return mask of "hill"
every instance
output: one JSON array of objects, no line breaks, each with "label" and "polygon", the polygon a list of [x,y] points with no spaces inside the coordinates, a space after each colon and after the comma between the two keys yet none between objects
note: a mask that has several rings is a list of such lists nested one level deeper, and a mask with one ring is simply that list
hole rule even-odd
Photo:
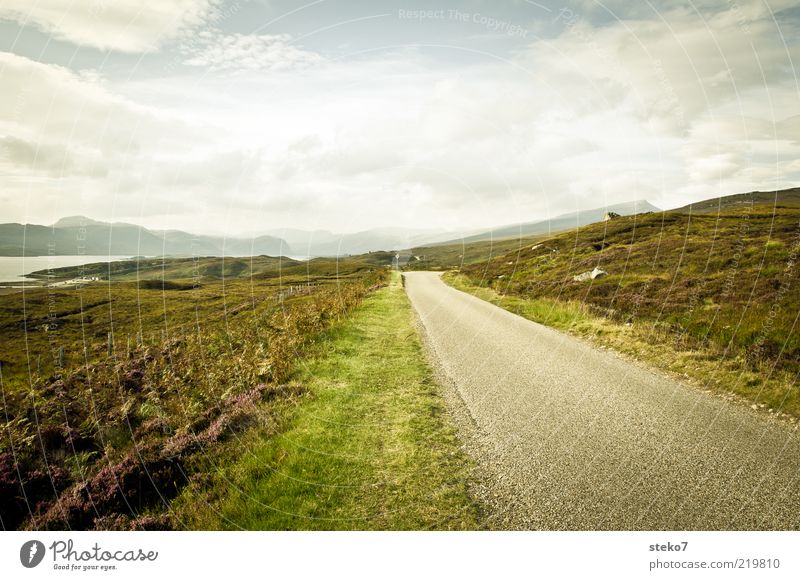
[{"label": "hill", "polygon": [[728,211],[733,209],[747,207],[753,205],[763,205],[767,206],[774,205],[778,207],[800,207],[800,188],[792,188],[790,189],[765,192],[759,191],[731,195],[708,199],[671,210],[672,212],[685,213],[714,213]]},{"label": "hill", "polygon": [[292,248],[295,255],[308,256],[343,256],[363,254],[368,252],[398,250],[420,245],[432,244],[452,239],[462,233],[443,230],[431,229],[396,228],[376,228],[359,232],[338,234],[325,230],[276,229],[268,231],[267,234],[285,239]]},{"label": "hill", "polygon": [[461,234],[445,230],[398,228],[378,228],[354,233],[338,234],[324,230],[274,229],[253,235],[223,236],[198,235],[178,230],[153,230],[133,224],[121,222],[102,222],[82,216],[70,216],[61,219],[51,226],[12,223],[0,224],[0,256],[78,255],[199,256],[256,256],[261,255],[284,256],[288,255],[318,257],[350,256],[382,251],[396,250],[416,245],[437,243]]},{"label": "hill", "polygon": [[53,281],[66,280],[82,277],[96,277],[103,281],[150,283],[164,281],[183,283],[183,288],[194,284],[223,279],[258,280],[279,278],[284,282],[301,282],[310,277],[335,280],[338,275],[366,272],[391,264],[394,254],[386,252],[375,252],[350,258],[344,261],[333,258],[316,258],[305,262],[283,257],[258,256],[246,257],[158,258],[141,257],[113,262],[104,262],[32,272],[29,277]]},{"label": "hill", "polygon": [[592,223],[602,221],[607,212],[614,212],[622,216],[661,210],[644,199],[621,203],[598,208],[561,214],[549,219],[504,226],[455,240],[442,241],[438,245],[443,245],[491,240],[499,240],[532,236],[537,235],[549,235],[556,232],[571,229]]},{"label": "hill", "polygon": [[132,224],[99,222],[80,216],[72,216],[60,220],[52,226],[10,223],[0,224],[0,256],[86,255],[211,256],[284,255],[292,253],[288,244],[281,238],[264,235],[246,239],[199,235],[176,230],[152,230]]}]

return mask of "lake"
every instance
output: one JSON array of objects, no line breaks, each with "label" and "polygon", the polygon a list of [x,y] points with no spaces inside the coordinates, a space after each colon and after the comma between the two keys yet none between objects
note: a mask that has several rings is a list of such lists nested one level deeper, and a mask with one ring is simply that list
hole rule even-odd
[{"label": "lake", "polygon": [[0,284],[31,282],[37,280],[24,276],[32,272],[49,268],[69,267],[92,263],[117,261],[130,259],[130,256],[100,256],[78,255],[67,255],[63,256],[8,257],[0,257]]}]

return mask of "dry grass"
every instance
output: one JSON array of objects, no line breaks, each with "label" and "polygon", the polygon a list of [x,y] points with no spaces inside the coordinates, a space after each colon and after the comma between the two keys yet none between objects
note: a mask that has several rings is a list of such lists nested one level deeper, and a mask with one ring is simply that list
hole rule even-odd
[{"label": "dry grass", "polygon": [[412,321],[411,307],[396,276],[392,285],[370,296],[353,316],[334,329],[296,376],[309,390],[312,397],[295,409],[291,422],[279,437],[252,437],[240,445],[234,461],[221,457],[216,475],[187,489],[181,498],[176,517],[192,528],[299,529],[470,529],[478,528],[477,509],[465,490],[469,464],[447,419],[446,408],[426,364]]},{"label": "dry grass", "polygon": [[325,272],[305,277],[305,284],[286,285],[281,278],[230,280],[175,280],[155,285],[113,281],[77,289],[45,289],[0,297],[4,430],[0,444],[0,494],[4,495],[0,517],[4,529],[21,527],[59,529],[169,527],[163,513],[192,475],[206,468],[201,457],[217,445],[258,425],[279,423],[276,418],[306,396],[306,389],[287,383],[296,366],[321,333],[350,312],[368,292],[385,279],[385,270],[341,265],[338,279]]}]

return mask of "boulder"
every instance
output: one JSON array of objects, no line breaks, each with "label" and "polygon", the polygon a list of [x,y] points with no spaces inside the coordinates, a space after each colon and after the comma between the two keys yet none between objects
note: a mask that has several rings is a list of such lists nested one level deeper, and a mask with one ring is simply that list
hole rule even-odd
[{"label": "boulder", "polygon": [[609,274],[604,270],[595,267],[592,271],[587,271],[577,275],[573,276],[573,280],[579,282],[601,278]]},{"label": "boulder", "polygon": [[592,272],[589,271],[573,276],[573,280],[577,282],[581,282],[586,281],[591,279],[591,273]]}]

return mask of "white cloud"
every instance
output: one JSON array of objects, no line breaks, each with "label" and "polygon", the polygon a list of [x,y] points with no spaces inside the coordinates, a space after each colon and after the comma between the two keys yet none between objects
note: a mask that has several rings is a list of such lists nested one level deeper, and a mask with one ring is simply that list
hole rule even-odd
[{"label": "white cloud", "polygon": [[[171,173],[191,161],[192,156],[209,155],[215,141],[214,130],[187,122],[185,118],[135,103],[115,93],[96,75],[82,75],[62,67],[40,63],[9,53],[0,53],[0,121],[0,170],[4,192],[17,200],[4,206],[4,213],[20,221],[28,219],[27,215],[47,215],[48,219],[61,213],[107,213],[118,207],[129,213],[152,201],[147,194],[153,174],[160,179],[152,194],[156,197],[165,196]],[[132,183],[138,184],[136,199],[124,194],[132,190]],[[213,144],[204,149],[203,143]]]},{"label": "white cloud", "polygon": [[183,51],[188,53],[184,64],[205,68],[212,72],[225,71],[251,72],[262,71],[288,70],[300,66],[322,62],[322,57],[318,54],[293,45],[290,35],[284,34],[275,35],[259,34],[225,34],[215,31],[204,31],[183,45]]},{"label": "white cloud", "polygon": [[216,0],[102,0],[71,2],[60,0],[4,0],[0,5],[0,18],[12,19],[26,26],[35,26],[56,38],[83,46],[134,53],[154,50],[183,33],[200,25],[216,14]]},{"label": "white cloud", "polygon": [[0,163],[8,174],[26,172],[33,174],[42,174],[54,177],[59,177],[63,175],[79,175],[99,177],[105,176],[107,172],[101,160],[91,153],[70,151],[62,144],[33,143],[11,136],[0,137]]},{"label": "white cloud", "polygon": [[665,208],[717,194],[793,185],[800,177],[800,117],[796,116],[796,86],[789,59],[800,62],[796,36],[787,35],[787,48],[766,12],[747,12],[747,28],[721,4],[703,18],[678,6],[662,12],[665,22],[651,16],[599,25],[580,19],[555,39],[535,41],[508,60],[439,61],[419,49],[385,50],[343,59],[328,59],[294,44],[287,35],[238,35],[209,30],[179,44],[181,57],[201,71],[112,83],[98,74],[81,73],[0,54],[0,136],[6,136],[8,165],[16,176],[3,187],[24,197],[31,216],[41,211],[143,220],[148,225],[212,230],[229,225],[253,231],[285,226],[347,230],[389,225],[476,227],[536,219],[549,215],[642,197]]}]

